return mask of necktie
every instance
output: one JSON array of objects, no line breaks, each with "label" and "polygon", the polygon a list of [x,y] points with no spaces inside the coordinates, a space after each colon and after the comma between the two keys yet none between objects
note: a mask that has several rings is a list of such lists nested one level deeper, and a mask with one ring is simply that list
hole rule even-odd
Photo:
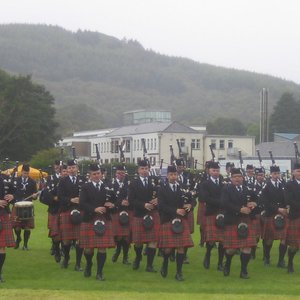
[{"label": "necktie", "polygon": [[215,179],[215,184],[218,185],[219,184],[218,179]]},{"label": "necktie", "polygon": [[278,188],[278,182],[276,180],[275,185],[275,187]]},{"label": "necktie", "polygon": [[76,176],[73,176],[72,179],[72,183],[75,184],[76,180]]},{"label": "necktie", "polygon": [[98,183],[96,183],[96,187],[99,192],[100,189],[100,184]]},{"label": "necktie", "polygon": [[173,184],[173,191],[176,192],[176,184]]},{"label": "necktie", "polygon": [[144,178],[144,187],[147,187],[147,178]]},{"label": "necktie", "polygon": [[241,186],[238,186],[237,188],[238,192],[240,192],[241,194],[242,190]]}]

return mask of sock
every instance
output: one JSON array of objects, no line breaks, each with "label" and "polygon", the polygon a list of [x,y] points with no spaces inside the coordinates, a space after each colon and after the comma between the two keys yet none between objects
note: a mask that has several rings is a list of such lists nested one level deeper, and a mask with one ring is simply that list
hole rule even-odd
[{"label": "sock", "polygon": [[176,257],[177,270],[177,274],[181,274],[182,272],[182,267],[184,259],[184,254],[182,254],[177,252]]},{"label": "sock", "polygon": [[98,252],[97,255],[97,274],[102,274],[103,269],[106,259],[106,253],[102,253]]},{"label": "sock", "polygon": [[188,247],[184,248],[184,259],[187,259],[187,254],[188,248],[186,248]]},{"label": "sock", "polygon": [[170,255],[170,253],[166,254],[165,252],[163,255],[163,267],[168,268],[168,263]]},{"label": "sock", "polygon": [[123,254],[123,259],[128,259],[129,245],[129,244],[126,240],[122,240]]},{"label": "sock", "polygon": [[29,230],[24,230],[24,247],[27,247],[29,238],[31,233],[31,231]]},{"label": "sock", "polygon": [[295,255],[297,251],[295,251],[295,252],[290,249],[288,251],[288,266],[291,267],[293,266],[293,260]]},{"label": "sock", "polygon": [[60,253],[60,249],[59,244],[60,246],[60,241],[54,241],[53,239],[53,246],[55,254],[55,255],[59,255]]},{"label": "sock", "polygon": [[223,263],[223,262],[225,251],[222,243],[219,243],[218,248],[218,265],[222,265]]},{"label": "sock", "polygon": [[70,251],[71,245],[69,244],[65,245],[64,243],[63,247],[64,257],[66,261],[67,259],[67,262],[70,258]]},{"label": "sock", "polygon": [[92,259],[94,254],[93,253],[85,252],[84,251],[84,255],[86,259],[86,264],[87,262],[86,266],[87,268],[91,268],[92,264]]},{"label": "sock", "polygon": [[115,252],[118,256],[120,254],[122,245],[122,239],[121,241],[117,241],[116,244]]},{"label": "sock", "polygon": [[226,259],[225,266],[227,269],[230,269],[232,259],[234,255],[230,255],[225,252]]},{"label": "sock", "polygon": [[21,230],[18,230],[14,229],[14,231],[17,237],[16,242],[20,242],[21,240]]},{"label": "sock", "polygon": [[78,245],[76,245],[76,265],[79,266],[80,266],[81,262],[81,260],[83,252],[83,248],[82,248]]},{"label": "sock", "polygon": [[2,267],[3,267],[6,256],[6,253],[0,253],[0,276],[2,273]]},{"label": "sock", "polygon": [[264,249],[265,258],[267,259],[270,259],[270,254],[272,246],[272,244],[270,245],[265,244],[264,247],[265,251]]},{"label": "sock", "polygon": [[248,273],[247,270],[247,266],[250,260],[251,256],[250,254],[243,253],[242,252],[240,256],[241,264],[241,272],[246,274]]},{"label": "sock", "polygon": [[153,267],[153,263],[156,251],[156,249],[154,248],[149,248],[148,246],[147,251],[147,267]]},{"label": "sock", "polygon": [[284,256],[285,256],[287,250],[287,246],[280,243],[279,248],[279,262],[283,261],[284,260]]},{"label": "sock", "polygon": [[142,249],[144,248],[135,246],[134,247],[136,254],[136,259],[140,261],[142,257]]}]

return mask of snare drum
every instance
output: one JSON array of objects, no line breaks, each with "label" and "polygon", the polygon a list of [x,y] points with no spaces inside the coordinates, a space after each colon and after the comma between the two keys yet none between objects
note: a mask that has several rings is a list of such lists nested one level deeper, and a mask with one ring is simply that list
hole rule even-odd
[{"label": "snare drum", "polygon": [[16,214],[17,218],[21,220],[26,220],[30,219],[34,217],[34,207],[32,202],[30,201],[21,201],[16,203],[15,202]]}]

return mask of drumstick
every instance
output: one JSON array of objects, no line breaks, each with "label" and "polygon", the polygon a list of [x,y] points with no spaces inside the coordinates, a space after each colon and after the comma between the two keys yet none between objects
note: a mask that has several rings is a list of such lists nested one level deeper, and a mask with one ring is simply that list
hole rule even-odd
[{"label": "drumstick", "polygon": [[23,201],[25,201],[31,198],[35,195],[37,195],[37,198],[41,193],[41,191],[38,191],[38,192],[31,195],[22,200]]}]

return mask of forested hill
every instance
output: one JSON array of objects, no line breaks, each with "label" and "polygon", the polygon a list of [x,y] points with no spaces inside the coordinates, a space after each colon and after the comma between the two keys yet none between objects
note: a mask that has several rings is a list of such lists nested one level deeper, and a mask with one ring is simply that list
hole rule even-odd
[{"label": "forested hill", "polygon": [[[161,55],[150,50],[145,50],[139,42],[131,40],[122,40],[96,32],[86,31],[71,32],[55,26],[37,25],[14,24],[10,25],[0,25],[0,68],[16,74],[31,74],[34,80],[45,85],[48,90],[54,95],[59,119],[67,112],[70,116],[75,115],[79,118],[84,117],[81,127],[115,126],[121,124],[122,111],[144,108],[152,108],[171,109],[174,119],[191,124],[203,124],[208,120],[218,117],[234,117],[240,119],[244,122],[256,122],[259,118],[259,92],[264,87],[269,88],[271,107],[276,102],[284,92],[293,93],[296,99],[300,99],[300,86],[294,83],[270,76],[201,64],[188,59]],[[64,131],[73,124],[64,123]]]}]

